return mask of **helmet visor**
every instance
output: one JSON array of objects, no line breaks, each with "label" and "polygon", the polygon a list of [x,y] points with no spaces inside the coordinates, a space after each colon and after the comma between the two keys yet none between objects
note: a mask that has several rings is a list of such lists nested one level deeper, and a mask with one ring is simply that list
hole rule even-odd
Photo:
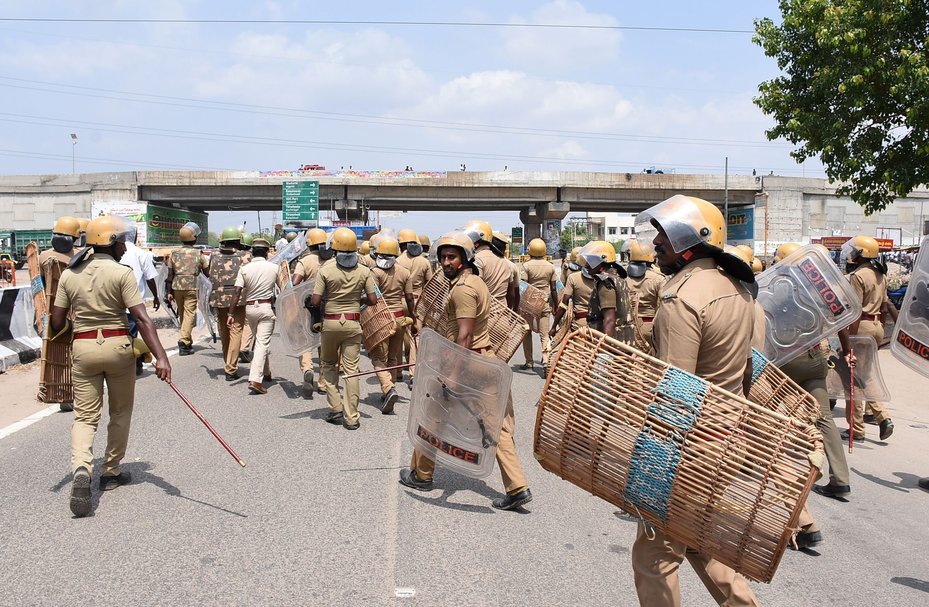
[{"label": "helmet visor", "polygon": [[638,242],[652,242],[658,231],[659,226],[665,233],[674,252],[681,253],[706,240],[712,234],[705,219],[696,205],[684,196],[674,196],[638,214],[635,221],[635,231]]},{"label": "helmet visor", "polygon": [[182,227],[190,229],[193,233],[195,237],[199,237],[201,233],[201,229],[197,223],[191,221],[184,224]]}]

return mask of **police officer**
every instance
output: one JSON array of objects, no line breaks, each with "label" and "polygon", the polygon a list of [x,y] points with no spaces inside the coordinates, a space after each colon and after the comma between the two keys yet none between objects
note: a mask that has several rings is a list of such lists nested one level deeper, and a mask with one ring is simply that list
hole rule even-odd
[{"label": "police officer", "polygon": [[570,275],[581,270],[581,268],[578,262],[577,255],[581,247],[574,247],[567,258],[563,258],[562,262],[561,279],[562,285],[567,285],[568,279]]},{"label": "police officer", "polygon": [[131,481],[128,471],[120,471],[120,464],[126,452],[133,406],[135,381],[135,355],[128,333],[127,308],[138,326],[143,339],[156,358],[155,370],[158,377],[169,383],[171,379],[171,367],[139,293],[132,270],[119,264],[129,229],[120,217],[101,216],[88,223],[86,243],[94,249],[76,260],[73,265],[62,273],[51,318],[51,329],[55,334],[67,328],[69,308],[74,310],[72,378],[75,398],[71,464],[73,477],[69,508],[76,517],[88,516],[92,510],[91,477],[93,469],[93,443],[103,404],[104,382],[109,396],[109,420],[107,428],[107,444],[98,488],[106,492]]},{"label": "police officer", "polygon": [[463,230],[472,240],[475,246],[474,263],[478,269],[480,277],[488,287],[491,297],[514,311],[518,309],[518,281],[514,279],[511,267],[498,251],[492,246],[493,232],[490,224],[480,219],[469,223]]},{"label": "police officer", "polygon": [[[297,261],[294,270],[292,280],[294,287],[300,284],[305,280],[314,280],[319,270],[330,259],[323,259],[321,254],[325,251],[328,237],[325,231],[319,228],[312,228],[307,233],[308,252]],[[318,385],[314,388],[314,366],[312,352],[305,352],[300,355],[300,368],[303,375],[303,390],[304,396],[311,396],[314,389],[318,389],[319,393],[325,393],[325,383],[320,373]]]},{"label": "police officer", "polygon": [[520,302],[519,278],[519,267],[509,258],[510,246],[510,236],[500,231],[492,231],[491,249],[495,254],[506,262],[511,274],[511,284],[515,285],[514,303],[512,308],[514,311],[518,310]]},{"label": "police officer", "polygon": [[80,239],[80,224],[78,219],[68,216],[62,216],[56,221],[52,231],[52,248],[44,250],[39,256],[39,264],[42,269],[43,279],[47,285],[45,268],[51,260],[67,265],[75,251],[75,243]]},{"label": "police officer", "polygon": [[655,259],[654,251],[651,242],[641,242],[637,240],[628,240],[624,244],[629,254],[626,283],[628,288],[637,295],[638,311],[635,321],[639,332],[650,348],[651,342],[652,326],[659,303],[660,292],[665,282],[665,277],[651,269]]},{"label": "police officer", "polygon": [[[434,272],[431,264],[424,253],[424,248],[415,232],[409,229],[403,229],[397,234],[401,253],[397,260],[397,264],[407,269],[410,273],[411,287],[414,305],[414,309],[419,300],[424,286],[432,277]],[[416,361],[416,342],[413,330],[405,333],[404,352],[406,362],[415,365]],[[410,376],[410,384],[415,374],[415,366],[411,366],[408,371]],[[398,379],[402,374],[396,373]]]},{"label": "police officer", "polygon": [[370,241],[366,240],[361,243],[359,250],[359,264],[369,268],[374,267],[374,260],[372,256]]},{"label": "police officer", "polygon": [[[375,283],[380,290],[385,303],[390,309],[396,319],[396,332],[376,346],[369,354],[375,369],[400,365],[403,354],[403,346],[407,338],[408,328],[413,326],[413,314],[414,306],[411,273],[397,262],[401,250],[396,239],[383,237],[378,240],[375,252],[375,261],[376,267],[371,270]],[[383,414],[389,414],[393,412],[395,404],[399,397],[395,388],[395,371],[381,371],[376,374],[380,383],[382,391],[381,409]]]},{"label": "police officer", "polygon": [[[530,259],[522,264],[522,273],[521,278],[534,288],[550,293],[550,297],[545,306],[539,318],[526,319],[540,337],[541,343],[541,361],[543,368],[548,369],[551,344],[551,339],[549,334],[552,306],[557,305],[556,272],[553,264],[545,259],[547,249],[544,241],[540,238],[534,238],[529,243],[527,249]],[[533,336],[531,331],[526,336],[523,342],[523,348],[525,359],[524,369],[532,369],[534,361],[533,350]]]},{"label": "police officer", "polygon": [[335,252],[335,263],[326,264],[318,272],[309,307],[312,316],[314,330],[321,330],[321,367],[326,386],[330,411],[326,418],[327,423],[342,424],[346,429],[354,430],[359,427],[358,402],[359,398],[359,381],[357,377],[346,379],[344,394],[340,401],[337,370],[338,365],[348,374],[358,371],[362,336],[360,322],[360,303],[363,297],[367,305],[377,305],[376,288],[370,270],[358,264],[357,238],[354,232],[347,228],[337,228],[329,237],[329,248]]},{"label": "police officer", "polygon": [[80,229],[80,236],[75,242],[75,248],[82,248],[86,246],[86,229],[88,225],[90,220],[86,218],[78,218]]},{"label": "police officer", "polygon": [[[842,246],[846,257],[846,268],[850,269],[849,280],[853,289],[862,302],[862,312],[859,320],[839,333],[840,342],[847,359],[851,351],[848,335],[871,336],[875,341],[877,350],[884,338],[882,317],[886,312],[896,322],[898,312],[890,302],[887,292],[886,267],[879,257],[879,245],[872,236],[859,235]],[[879,425],[879,437],[882,442],[893,434],[894,424],[883,403],[867,400],[866,405],[873,413],[874,419]],[[862,399],[857,399],[855,403],[853,427],[855,441],[863,441],[865,436],[864,409]],[[843,440],[848,440],[848,430],[842,433]]]},{"label": "police officer", "polygon": [[[488,324],[491,294],[485,282],[478,278],[473,241],[469,234],[456,231],[445,235],[437,241],[436,246],[443,273],[450,283],[446,312],[449,319],[446,336],[452,342],[487,356],[493,356]],[[510,397],[503,422],[496,455],[506,492],[505,497],[493,499],[492,507],[510,511],[531,502],[532,494],[526,482],[516,451],[513,436],[515,429],[515,418]],[[401,470],[399,483],[422,492],[433,489],[433,474],[436,463],[425,454],[414,449],[410,467]]]},{"label": "police officer", "polygon": [[[262,383],[271,380],[270,362],[270,343],[275,325],[275,318],[272,301],[276,288],[276,282],[279,266],[268,261],[267,256],[270,244],[265,238],[255,238],[252,242],[252,259],[249,263],[241,265],[236,276],[230,309],[236,309],[244,300],[246,320],[255,339],[255,348],[249,374],[249,389],[252,393],[265,394],[267,390]],[[227,315],[227,328],[232,329],[235,322],[233,315]]]},{"label": "police officer", "polygon": [[591,241],[577,252],[575,257],[581,264],[581,271],[571,274],[561,293],[561,301],[554,314],[554,318],[549,335],[554,336],[570,302],[574,304],[574,324],[578,327],[589,326],[615,338],[617,311],[617,283],[609,271],[615,271],[620,278],[626,278],[626,270],[616,264],[615,248],[605,241]]},{"label": "police officer", "polygon": [[[238,378],[238,360],[242,339],[242,329],[245,322],[245,306],[230,308],[235,288],[235,281],[243,261],[238,249],[241,237],[239,231],[234,227],[226,227],[221,234],[219,250],[211,255],[209,265],[204,272],[211,280],[212,288],[209,300],[210,307],[215,308],[217,316],[217,324],[220,334],[224,359],[224,373],[227,381],[233,381]],[[229,318],[233,318],[233,324],[228,323]]]},{"label": "police officer", "polygon": [[[723,252],[726,226],[722,214],[714,205],[698,198],[675,196],[639,214],[636,220],[636,233],[641,238],[655,232],[653,242],[657,260],[663,272],[671,277],[664,286],[653,326],[653,354],[660,359],[739,395],[744,395],[745,380],[750,381],[753,322],[753,299],[743,282],[751,283],[754,279],[749,267],[739,260]],[[728,567],[655,530],[651,540],[641,524],[632,552],[636,588],[641,606],[681,605],[677,570],[685,555],[717,603],[728,605],[759,605],[744,578]]]},{"label": "police officer", "polygon": [[168,275],[167,280],[168,301],[177,306],[180,325],[178,345],[178,355],[183,356],[193,354],[192,336],[197,306],[197,279],[200,273],[209,266],[207,258],[194,246],[201,228],[191,221],[180,229],[179,234],[183,246],[172,251],[167,260]]},{"label": "police officer", "polygon": [[[254,345],[255,337],[247,320],[243,325],[238,360],[239,363],[248,363],[252,362],[254,351]],[[240,239],[238,247],[242,265],[248,264],[252,259],[252,248],[253,236],[244,233],[240,229]]]}]

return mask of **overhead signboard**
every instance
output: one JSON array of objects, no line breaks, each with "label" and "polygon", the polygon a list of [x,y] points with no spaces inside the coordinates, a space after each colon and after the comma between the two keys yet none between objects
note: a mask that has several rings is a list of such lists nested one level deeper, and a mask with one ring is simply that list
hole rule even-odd
[{"label": "overhead signboard", "polygon": [[736,241],[751,241],[754,237],[754,208],[749,206],[744,207],[730,208],[728,212],[727,242]]},{"label": "overhead signboard", "polygon": [[282,199],[283,221],[290,226],[304,228],[314,227],[318,224],[319,212],[319,181],[284,181],[282,185]]},{"label": "overhead signboard", "polygon": [[[831,250],[838,250],[849,240],[854,237],[850,236],[825,236],[817,240],[817,244],[821,244]],[[889,251],[893,250],[894,240],[886,238],[875,238],[879,246],[879,251]]]}]

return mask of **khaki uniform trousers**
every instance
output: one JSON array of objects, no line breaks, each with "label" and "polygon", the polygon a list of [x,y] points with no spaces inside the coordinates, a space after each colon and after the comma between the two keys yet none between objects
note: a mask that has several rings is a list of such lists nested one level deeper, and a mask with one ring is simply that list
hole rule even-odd
[{"label": "khaki uniform trousers", "polygon": [[823,352],[818,349],[812,349],[795,357],[781,368],[784,373],[814,397],[819,405],[820,411],[815,425],[823,437],[824,449],[829,466],[830,485],[849,485],[849,471],[844,447],[829,406],[829,399],[826,386],[827,366]]},{"label": "khaki uniform trousers", "polygon": [[237,374],[238,360],[241,344],[243,326],[245,325],[245,307],[236,307],[232,313],[234,323],[232,328],[227,327],[227,319],[229,316],[229,308],[216,308],[217,322],[221,340],[225,364],[224,369],[227,374]]},{"label": "khaki uniform trousers", "polygon": [[328,404],[332,412],[343,412],[345,423],[350,424],[358,423],[359,381],[358,377],[345,380],[345,390],[340,402],[338,370],[341,361],[341,368],[347,375],[358,371],[362,341],[362,330],[358,321],[344,319],[338,320],[324,320],[321,335],[321,370],[326,386]]},{"label": "khaki uniform trousers", "polygon": [[[418,345],[417,340],[413,335],[409,327],[405,328],[403,346],[404,358],[406,362],[412,365],[416,363]],[[422,324],[414,317],[413,321],[417,329],[417,335],[422,329]],[[412,379],[415,375],[415,366],[410,366],[406,370]],[[401,381],[403,370],[400,370],[394,374],[398,381]],[[420,296],[414,294],[414,311],[416,307]]]},{"label": "khaki uniform trousers", "polygon": [[[318,373],[316,365],[314,362],[312,350],[300,354],[300,369],[302,374],[309,371],[316,376],[317,384],[320,390],[326,390],[326,384],[321,373],[321,367]],[[317,357],[321,362],[321,348],[317,348]]]},{"label": "khaki uniform trousers", "polygon": [[531,317],[523,317],[529,323],[531,330],[527,334],[523,341],[523,348],[526,365],[534,363],[533,344],[533,333],[539,333],[541,342],[541,362],[544,367],[548,367],[551,347],[551,338],[549,337],[551,308],[547,305],[539,318]]},{"label": "khaki uniform trousers", "polygon": [[744,578],[729,567],[686,546],[682,543],[666,536],[658,530],[654,530],[654,539],[649,539],[640,523],[632,551],[632,561],[636,589],[640,605],[650,607],[681,607],[678,569],[685,555],[717,604],[731,607],[760,606],[753,592]]},{"label": "khaki uniform trousers", "polygon": [[[376,346],[370,354],[371,360],[375,368],[382,368],[400,365],[403,357],[403,347],[409,333],[406,327],[398,328],[394,334]],[[376,373],[382,389],[382,393],[386,395],[395,385],[397,370]]]},{"label": "khaki uniform trousers", "polygon": [[255,339],[254,356],[250,366],[249,381],[258,383],[262,382],[262,377],[271,375],[269,360],[270,354],[270,344],[275,326],[275,317],[273,309],[270,303],[262,303],[245,306],[247,325]]},{"label": "khaki uniform trousers", "polygon": [[[509,494],[518,492],[528,486],[516,451],[514,438],[515,430],[515,418],[512,401],[512,394],[508,400],[496,452],[496,460],[499,467],[505,490]],[[428,455],[414,448],[410,466],[420,480],[432,480],[435,468],[435,461]],[[489,356],[494,356],[490,350],[485,350],[482,354]]]},{"label": "khaki uniform trousers", "polygon": [[84,466],[89,472],[93,472],[93,442],[101,415],[105,382],[108,395],[109,421],[107,428],[107,444],[101,475],[114,476],[119,474],[120,462],[124,458],[127,446],[134,400],[135,376],[135,358],[129,336],[104,338],[98,333],[97,339],[75,339],[72,344],[72,379],[74,391],[74,421],[72,427],[72,472]]},{"label": "khaki uniform trousers", "polygon": [[244,323],[242,330],[240,348],[240,352],[253,352],[255,335],[248,323]]},{"label": "khaki uniform trousers", "polygon": [[192,345],[192,332],[195,325],[197,307],[198,301],[197,294],[197,290],[173,290],[173,295],[179,318],[180,327],[178,341],[188,346]]},{"label": "khaki uniform trousers", "polygon": [[646,353],[652,346],[652,339],[653,321],[643,322],[637,319],[638,328],[648,347]]},{"label": "khaki uniform trousers", "polygon": [[[865,426],[863,418],[865,405],[871,410],[877,423],[880,423],[891,418],[883,403],[860,398],[856,398],[855,402],[853,423],[854,435],[857,437],[865,437]],[[875,340],[878,345],[882,342],[884,335],[883,325],[877,320],[861,320],[856,335],[866,336],[870,336]]]}]

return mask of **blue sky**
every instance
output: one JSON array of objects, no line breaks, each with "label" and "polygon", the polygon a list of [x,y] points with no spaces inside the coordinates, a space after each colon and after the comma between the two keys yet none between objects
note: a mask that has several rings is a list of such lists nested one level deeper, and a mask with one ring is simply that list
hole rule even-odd
[{"label": "blue sky", "polygon": [[[79,135],[75,153],[77,172],[166,168],[256,170],[293,169],[304,163],[371,169],[457,170],[462,162],[471,170],[560,170],[637,172],[648,166],[685,173],[721,173],[727,155],[731,172],[823,176],[820,166],[796,166],[785,142],[767,142],[763,131],[771,122],[750,102],[760,81],[777,75],[776,67],[744,33],[347,24],[57,23],[0,21],[0,155],[4,174],[70,173],[73,131]],[[99,0],[43,3],[0,2],[0,17],[47,18],[396,21],[595,25],[751,30],[754,17],[778,17],[776,2],[491,2],[321,3],[276,1],[254,2],[161,1],[150,3]],[[383,223],[439,231],[461,223],[461,216],[412,214]],[[258,223],[252,215],[213,216],[212,227],[227,221]],[[515,224],[514,213],[491,216],[498,224]]]}]

